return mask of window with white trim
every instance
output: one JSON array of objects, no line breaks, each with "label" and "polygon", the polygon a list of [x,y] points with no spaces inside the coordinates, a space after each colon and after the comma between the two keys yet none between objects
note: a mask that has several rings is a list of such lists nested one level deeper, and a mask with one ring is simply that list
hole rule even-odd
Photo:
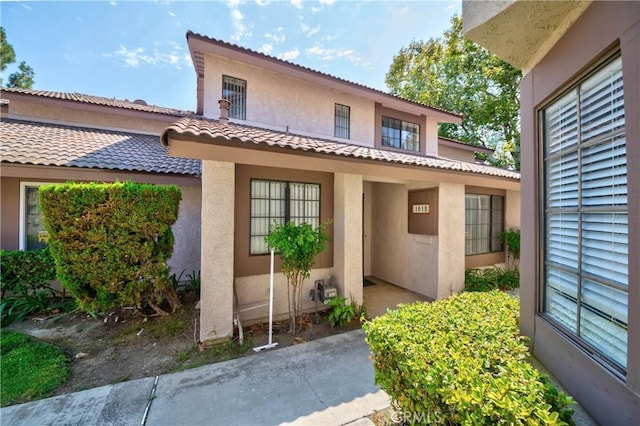
[{"label": "window with white trim", "polygon": [[247,94],[246,87],[246,81],[244,80],[229,76],[223,75],[222,90],[222,98],[226,99],[230,102],[229,111],[229,118],[244,120],[246,120],[246,98]]},{"label": "window with white trim", "polygon": [[504,229],[503,213],[504,211],[504,197],[497,195],[473,194],[465,194],[465,255],[475,255],[496,252],[500,252],[504,250],[502,240],[500,236]]},{"label": "window with white trim", "polygon": [[20,237],[19,246],[21,250],[30,250],[47,247],[48,233],[45,229],[43,222],[43,215],[38,206],[38,188],[43,183],[22,182],[20,188],[20,218],[19,222],[20,230],[19,235]]},{"label": "window with white trim", "polygon": [[350,107],[336,103],[334,109],[335,109],[334,116],[334,136],[339,138],[350,139]]},{"label": "window with white trim", "polygon": [[544,313],[581,344],[598,353],[619,370],[625,371],[627,363],[628,273],[628,235],[627,168],[622,69],[621,60],[618,56],[590,75],[542,110],[544,181],[544,212],[543,245]]},{"label": "window with white trim", "polygon": [[389,117],[383,116],[381,133],[382,137],[382,146],[395,148],[410,151],[419,151],[420,129],[420,125]]},{"label": "window with white trim", "polygon": [[306,223],[317,229],[320,224],[320,184],[307,183],[251,179],[250,232],[250,255],[268,254],[268,248],[264,240],[274,222],[285,223],[292,221],[297,224]]}]

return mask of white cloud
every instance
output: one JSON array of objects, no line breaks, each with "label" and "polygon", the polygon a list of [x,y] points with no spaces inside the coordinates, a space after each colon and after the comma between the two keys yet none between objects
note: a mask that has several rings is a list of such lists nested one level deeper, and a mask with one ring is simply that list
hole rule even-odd
[{"label": "white cloud", "polygon": [[336,1],[334,0],[319,0],[319,3],[322,4],[330,5],[334,3]]},{"label": "white cloud", "polygon": [[273,50],[273,45],[266,43],[264,44],[263,44],[260,50],[260,52],[267,54],[270,54]]},{"label": "white cloud", "polygon": [[235,32],[230,37],[234,40],[239,40],[244,37],[248,37],[251,36],[251,32],[244,22],[244,17],[238,8],[240,4],[240,0],[230,0],[227,4],[231,12],[231,21]]},{"label": "white cloud", "polygon": [[265,6],[269,4],[270,2],[270,0],[255,0],[256,5],[261,6]]},{"label": "white cloud", "polygon": [[113,1],[110,1],[110,5],[113,6],[117,6],[117,2]]},{"label": "white cloud", "polygon": [[169,16],[174,17],[175,17],[175,13],[174,13],[170,11],[167,12]]},{"label": "white cloud", "polygon": [[282,27],[277,27],[274,35],[274,33],[267,33],[265,34],[265,38],[274,42],[275,43],[281,43],[285,41],[286,37],[284,33],[284,28]]},{"label": "white cloud", "polygon": [[365,58],[356,54],[353,50],[342,48],[337,49],[325,48],[315,44],[313,47],[309,48],[305,51],[308,56],[313,56],[323,61],[346,60],[356,65],[366,66],[370,63]]},{"label": "white cloud", "polygon": [[312,27],[303,23],[301,25],[301,32],[308,37],[312,36],[320,31],[320,26],[318,26]]},{"label": "white cloud", "polygon": [[290,0],[291,5],[299,9],[302,9],[302,0]]},{"label": "white cloud", "polygon": [[300,55],[300,51],[296,48],[293,49],[277,55],[278,58],[283,60],[290,61],[294,60]]},{"label": "white cloud", "polygon": [[118,49],[111,53],[102,54],[104,57],[115,58],[121,60],[126,68],[137,68],[143,65],[149,65],[155,67],[162,67],[169,66],[177,69],[181,69],[186,66],[192,66],[190,55],[183,52],[181,47],[169,46],[163,50],[162,43],[154,43],[155,47],[152,52],[147,53],[145,48],[139,47],[130,49],[121,44]]}]

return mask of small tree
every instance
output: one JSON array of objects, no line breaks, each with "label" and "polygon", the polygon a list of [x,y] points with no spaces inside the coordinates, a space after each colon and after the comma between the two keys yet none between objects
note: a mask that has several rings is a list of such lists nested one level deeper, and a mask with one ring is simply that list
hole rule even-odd
[{"label": "small tree", "polygon": [[290,332],[295,334],[297,319],[300,313],[302,288],[304,280],[310,278],[310,271],[317,255],[325,249],[325,242],[330,239],[326,232],[326,223],[315,229],[306,222],[298,225],[291,221],[285,224],[275,222],[265,240],[269,247],[275,249],[282,261],[281,269],[287,280],[288,286],[288,303],[290,326]]}]

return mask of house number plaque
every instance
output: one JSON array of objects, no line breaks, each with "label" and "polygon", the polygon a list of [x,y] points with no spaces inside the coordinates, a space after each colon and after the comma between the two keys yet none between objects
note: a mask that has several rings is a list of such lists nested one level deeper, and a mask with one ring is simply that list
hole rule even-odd
[{"label": "house number plaque", "polygon": [[413,204],[412,207],[412,213],[417,214],[429,214],[430,212],[430,204]]}]

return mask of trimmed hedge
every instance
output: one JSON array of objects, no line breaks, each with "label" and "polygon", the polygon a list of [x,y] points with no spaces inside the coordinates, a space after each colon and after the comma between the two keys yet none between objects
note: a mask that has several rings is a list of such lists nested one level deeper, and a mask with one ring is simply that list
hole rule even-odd
[{"label": "trimmed hedge", "polygon": [[82,310],[92,313],[101,312],[117,307],[151,307],[159,314],[167,313],[159,306],[165,301],[169,301],[172,310],[181,306],[170,284],[166,262],[172,254],[174,240],[171,227],[177,218],[181,192],[176,186],[159,186],[126,182],[105,184],[94,183],[86,184],[69,183],[41,186],[39,190],[39,203],[44,216],[44,224],[50,235],[49,243],[61,283],[73,296]]},{"label": "trimmed hedge", "polygon": [[56,273],[55,264],[49,248],[26,251],[14,250],[8,251],[4,250],[0,250],[0,282],[2,297],[7,291],[16,294],[24,295],[36,290],[48,287],[49,282],[56,279]]},{"label": "trimmed hedge", "polygon": [[404,306],[362,325],[372,352],[376,383],[390,395],[395,406],[409,424],[460,424],[487,425],[564,424],[571,421],[572,410],[567,408],[572,402],[571,398],[557,392],[535,368],[525,360],[530,355],[524,337],[520,336],[518,324],[519,308],[517,300],[503,293],[494,291],[489,293],[466,293],[431,303],[418,303]]}]

